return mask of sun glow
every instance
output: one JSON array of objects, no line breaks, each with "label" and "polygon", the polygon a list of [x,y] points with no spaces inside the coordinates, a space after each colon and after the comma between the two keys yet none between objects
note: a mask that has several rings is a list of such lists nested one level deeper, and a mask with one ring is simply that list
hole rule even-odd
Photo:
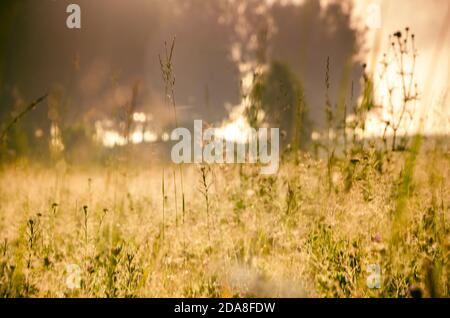
[{"label": "sun glow", "polygon": [[140,113],[134,113],[132,117],[134,125],[132,130],[130,133],[128,142],[124,132],[123,127],[118,127],[110,120],[102,120],[95,123],[96,134],[95,135],[95,139],[105,147],[109,148],[113,148],[117,146],[123,146],[129,143],[133,144],[150,143],[156,142],[158,139],[158,134],[149,128],[146,122],[152,119],[151,115]]},{"label": "sun glow", "polygon": [[244,116],[240,116],[235,120],[231,122],[225,124],[220,128],[216,132],[216,136],[225,139],[225,140],[240,143],[246,143],[248,139],[249,135],[250,127],[247,121]]},{"label": "sun glow", "polygon": [[[448,86],[448,73],[449,65],[448,53],[450,49],[448,38],[449,34],[447,9],[443,6],[438,6],[428,1],[418,1],[412,5],[406,0],[393,1],[373,0],[353,0],[354,7],[352,11],[355,27],[368,27],[364,35],[365,41],[371,46],[367,53],[362,53],[360,59],[367,62],[369,72],[374,74],[375,97],[382,108],[378,108],[368,114],[364,136],[369,137],[380,136],[385,133],[386,122],[391,117],[387,99],[389,95],[389,88],[383,83],[379,83],[380,63],[383,59],[383,54],[388,52],[392,43],[388,39],[389,35],[398,30],[405,34],[405,27],[409,26],[416,36],[418,54],[415,67],[415,76],[417,81],[419,96],[414,108],[412,119],[408,118],[400,126],[397,135],[413,134],[419,131],[428,135],[448,133],[450,122],[450,109],[447,98]],[[398,92],[393,94],[394,114],[398,115],[402,97],[396,96]],[[396,82],[396,86],[403,85],[398,82],[399,74],[393,68],[385,74]],[[410,61],[405,61],[407,70],[411,68]],[[386,136],[392,135],[392,129],[387,129]],[[381,27],[376,27],[379,21]],[[373,16],[374,12],[380,16]],[[357,23],[364,22],[364,26]],[[411,21],[411,16],[415,17]]]}]

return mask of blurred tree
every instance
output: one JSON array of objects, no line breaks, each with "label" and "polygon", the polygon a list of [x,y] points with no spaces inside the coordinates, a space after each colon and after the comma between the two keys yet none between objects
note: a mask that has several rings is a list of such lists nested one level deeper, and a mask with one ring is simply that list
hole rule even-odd
[{"label": "blurred tree", "polygon": [[[286,62],[301,81],[306,92],[305,97],[310,109],[310,116],[318,127],[325,127],[326,119],[324,115],[324,97],[325,93],[323,68],[329,56],[331,77],[330,100],[350,99],[350,85],[354,81],[354,95],[359,96],[361,90],[359,82],[362,76],[361,63],[356,56],[361,49],[363,37],[361,32],[351,20],[352,2],[347,0],[336,2],[332,1],[324,7],[318,0],[304,0],[300,6],[288,2],[284,4],[280,1],[274,3],[271,12],[276,27],[276,31],[271,40],[269,50],[271,58]],[[353,109],[348,109],[349,114]]]},{"label": "blurred tree", "polygon": [[290,69],[288,65],[279,61],[273,61],[270,65],[268,71],[257,80],[251,92],[252,107],[259,108],[266,114],[264,120],[269,123],[272,127],[279,127],[282,135],[281,143],[285,146],[290,145],[293,150],[306,147],[309,142],[311,131],[311,123],[308,116],[308,112],[301,83],[296,76]]}]

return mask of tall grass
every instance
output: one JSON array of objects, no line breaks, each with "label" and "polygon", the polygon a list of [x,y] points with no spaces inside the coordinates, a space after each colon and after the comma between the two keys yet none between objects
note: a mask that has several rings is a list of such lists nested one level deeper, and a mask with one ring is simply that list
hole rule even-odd
[{"label": "tall grass", "polygon": [[[324,297],[450,297],[450,236],[449,217],[450,173],[447,140],[434,143],[419,133],[411,139],[410,146],[399,152],[396,140],[393,147],[385,147],[374,142],[346,137],[347,129],[364,131],[365,118],[374,107],[374,89],[370,74],[365,68],[362,97],[357,102],[352,89],[349,103],[356,118],[347,128],[346,113],[340,115],[336,108],[347,108],[347,100],[339,100],[336,107],[331,102],[331,63],[328,58],[325,69],[326,161],[298,151],[295,161],[286,155],[276,175],[260,176],[256,165],[244,164],[213,167],[209,165],[179,167],[179,180],[174,165],[154,165],[149,170],[125,164],[123,170],[98,166],[82,169],[72,166],[55,182],[55,171],[32,164],[14,163],[0,171],[0,293],[2,297],[184,297],[295,296]],[[160,60],[165,88],[178,126],[174,95],[173,42]],[[66,269],[69,264],[81,264],[81,286],[67,284],[68,274]],[[373,266],[381,268],[380,285],[375,287],[368,284]],[[331,134],[340,128],[344,131],[344,153],[338,152],[339,140]],[[178,189],[181,189],[181,227],[180,222]],[[184,188],[183,181],[192,186]]]}]

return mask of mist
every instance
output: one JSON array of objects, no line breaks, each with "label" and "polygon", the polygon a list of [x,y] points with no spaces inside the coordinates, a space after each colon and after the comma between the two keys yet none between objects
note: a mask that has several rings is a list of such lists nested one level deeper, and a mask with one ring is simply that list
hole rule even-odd
[{"label": "mist", "polygon": [[[226,21],[226,15],[255,15],[254,8],[267,5],[262,1],[251,1],[244,13],[239,11],[240,2],[185,0],[79,1],[82,14],[82,29],[68,29],[65,24],[67,16],[66,8],[70,1],[2,1],[2,15],[12,17],[2,24],[2,56],[1,115],[3,119],[23,104],[47,92],[65,100],[67,107],[56,116],[63,122],[81,121],[91,123],[97,119],[115,117],[131,98],[133,86],[138,83],[139,91],[136,109],[157,115],[158,126],[171,125],[171,111],[164,106],[164,87],[157,55],[164,52],[164,43],[176,39],[174,53],[175,97],[182,120],[203,119],[213,122],[222,120],[227,117],[230,105],[237,105],[241,98],[239,63],[231,56],[231,47],[240,39],[235,23]],[[320,127],[323,121],[325,63],[328,56],[331,62],[332,94],[337,97],[346,61],[351,61],[352,81],[358,86],[361,73],[359,69],[360,62],[355,59],[361,45],[359,33],[350,25],[350,13],[337,3],[324,8],[318,1],[309,0],[300,5],[281,3],[271,5],[264,17],[271,16],[273,29],[267,45],[268,60],[280,60],[288,64],[302,82],[313,122]],[[27,117],[27,128],[32,131],[38,128],[49,129],[48,105],[43,105]],[[251,25],[250,36],[258,32],[258,25]]]}]

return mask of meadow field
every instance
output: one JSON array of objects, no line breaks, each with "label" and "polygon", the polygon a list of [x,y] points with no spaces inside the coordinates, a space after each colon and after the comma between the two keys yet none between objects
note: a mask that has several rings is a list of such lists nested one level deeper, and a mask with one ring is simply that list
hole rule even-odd
[{"label": "meadow field", "polygon": [[[184,201],[174,186],[174,175],[178,167],[160,165],[140,168],[117,165],[102,167],[79,168],[60,163],[51,168],[27,162],[19,162],[2,168],[0,178],[0,231],[1,235],[0,266],[0,296],[5,297],[322,297],[448,297],[450,280],[450,209],[450,158],[448,140],[423,140],[415,150],[390,153],[384,156],[369,146],[349,160],[336,160],[332,167],[331,186],[328,182],[327,163],[303,154],[295,158],[284,159],[277,175],[261,176],[256,165],[183,165],[184,185]],[[371,281],[378,278],[372,266],[379,266],[379,285]]]},{"label": "meadow field", "polygon": [[[449,65],[450,6],[448,1],[364,1],[163,0],[98,2],[81,0],[68,11],[64,2],[2,0],[0,11],[0,55],[0,298],[235,297],[394,297],[450,297],[450,148]],[[189,134],[182,156],[174,157],[175,129]],[[240,147],[226,153],[237,157],[227,163],[215,156],[231,143]],[[201,161],[194,164],[196,145],[214,148],[214,157],[200,153]],[[271,135],[257,141],[252,133],[270,128]],[[269,150],[275,173],[263,174],[266,165]],[[247,160],[239,160],[239,149],[249,148]],[[195,125],[200,121],[199,140]]]}]

